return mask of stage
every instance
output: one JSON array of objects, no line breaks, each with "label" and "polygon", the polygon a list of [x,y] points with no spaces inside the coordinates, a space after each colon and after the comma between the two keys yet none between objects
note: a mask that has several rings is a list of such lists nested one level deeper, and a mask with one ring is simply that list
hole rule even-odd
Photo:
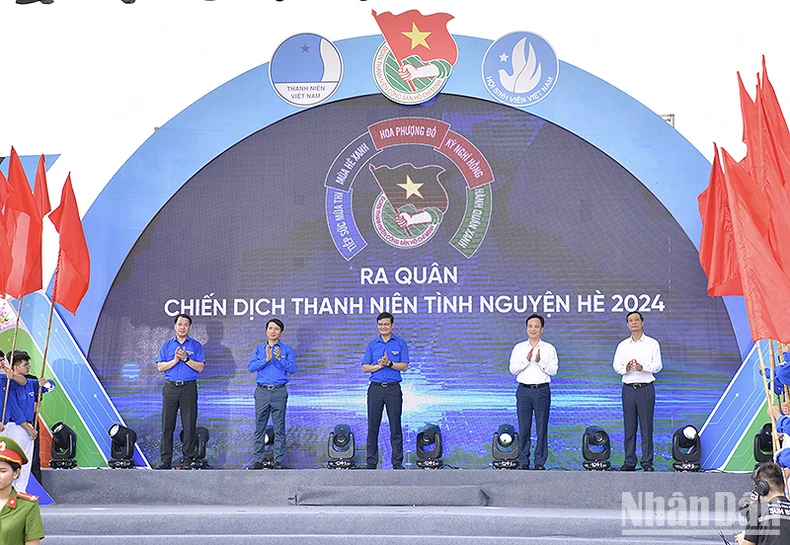
[{"label": "stage", "polygon": [[196,543],[293,543],[308,544],[373,543],[396,544],[419,539],[421,543],[590,543],[618,541],[624,543],[722,543],[719,530],[729,539],[742,527],[736,513],[737,502],[750,487],[749,475],[717,473],[635,473],[570,471],[420,470],[221,470],[179,471],[83,469],[44,471],[43,484],[56,503],[41,507],[49,545],[104,543],[129,544],[149,543],[154,539],[163,544]]}]

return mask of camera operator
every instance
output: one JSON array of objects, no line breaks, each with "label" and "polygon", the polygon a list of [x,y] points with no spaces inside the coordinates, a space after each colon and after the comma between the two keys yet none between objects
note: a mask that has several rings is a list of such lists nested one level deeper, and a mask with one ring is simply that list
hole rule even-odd
[{"label": "camera operator", "polygon": [[790,543],[790,500],[784,497],[784,479],[783,472],[780,466],[773,462],[767,462],[759,465],[751,476],[755,486],[754,491],[756,498],[746,509],[746,517],[747,521],[745,531],[736,536],[736,540],[739,545],[777,545]]}]

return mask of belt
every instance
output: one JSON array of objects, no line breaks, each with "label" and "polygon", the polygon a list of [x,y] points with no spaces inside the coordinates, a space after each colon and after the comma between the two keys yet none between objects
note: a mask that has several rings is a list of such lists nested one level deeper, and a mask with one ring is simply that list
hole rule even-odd
[{"label": "belt", "polygon": [[638,389],[646,387],[652,385],[652,381],[648,383],[624,383],[624,386],[631,387],[631,388]]},{"label": "belt", "polygon": [[533,389],[541,388],[545,387],[549,387],[549,383],[547,382],[548,383],[533,384],[529,384],[519,383],[520,387],[523,387]]},{"label": "belt", "polygon": [[182,386],[196,382],[194,381],[196,380],[182,381],[173,381],[167,380],[167,384],[174,386]]},{"label": "belt", "polygon": [[258,383],[256,387],[268,390],[273,390],[279,388],[285,387],[286,385],[287,384],[267,385],[266,385]]},{"label": "belt", "polygon": [[372,381],[371,384],[374,384],[384,388],[386,388],[390,386],[398,385],[401,383],[399,382],[392,382],[386,383],[388,382],[382,382]]}]

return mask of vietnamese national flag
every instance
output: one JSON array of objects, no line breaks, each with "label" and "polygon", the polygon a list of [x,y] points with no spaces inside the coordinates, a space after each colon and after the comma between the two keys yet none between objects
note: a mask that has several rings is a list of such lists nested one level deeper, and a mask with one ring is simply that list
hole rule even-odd
[{"label": "vietnamese national flag", "polygon": [[[13,260],[9,243],[5,217],[0,213],[0,298],[5,298],[7,281],[11,271]],[[0,170],[0,212],[4,208],[6,202],[12,191],[3,173]]]},{"label": "vietnamese national flag", "polygon": [[21,163],[15,150],[12,146],[8,174],[8,181],[13,191],[6,203],[5,210],[6,224],[13,262],[6,289],[7,293],[16,298],[20,298],[29,293],[42,289],[41,249],[42,243],[42,217]]},{"label": "vietnamese national flag", "polygon": [[699,248],[699,260],[708,279],[708,293],[711,297],[743,294],[743,289],[741,285],[740,270],[735,249],[735,240],[728,196],[723,172],[721,168],[718,149],[714,147],[715,153],[708,186],[698,197],[698,202],[702,225],[702,231]]},{"label": "vietnamese national flag", "polygon": [[778,264],[770,247],[757,228],[755,221],[760,212],[755,210],[754,203],[749,196],[749,188],[755,184],[749,177],[749,173],[724,150],[722,150],[723,160],[725,170],[724,179],[729,200],[738,265],[739,264],[744,297],[753,340],[772,339],[785,343],[790,342],[790,322],[787,318],[787,310],[790,306],[790,280]]},{"label": "vietnamese national flag", "polygon": [[418,211],[430,207],[434,207],[445,213],[448,207],[449,200],[445,190],[437,178],[445,170],[438,166],[428,166],[420,168],[408,163],[392,169],[387,166],[375,167],[370,164],[370,169],[382,191],[396,211],[408,204],[413,204]]},{"label": "vietnamese national flag", "polygon": [[51,207],[47,184],[46,173],[45,156],[42,154],[39,160],[34,185],[34,189],[33,191],[35,199],[38,205],[40,214],[42,218],[51,212]]},{"label": "vietnamese national flag", "polygon": [[390,12],[385,12],[379,15],[374,11],[371,11],[383,35],[393,54],[400,64],[411,55],[418,55],[424,63],[436,59],[442,59],[453,65],[457,62],[458,50],[455,41],[446,28],[447,23],[455,17],[446,13],[438,13],[425,16],[416,10],[410,10],[398,15],[394,15]]},{"label": "vietnamese national flag", "polygon": [[90,278],[90,259],[87,244],[69,174],[63,187],[60,206],[51,213],[49,217],[60,235],[60,245],[54,283],[52,300],[76,315],[77,309],[88,289]]}]

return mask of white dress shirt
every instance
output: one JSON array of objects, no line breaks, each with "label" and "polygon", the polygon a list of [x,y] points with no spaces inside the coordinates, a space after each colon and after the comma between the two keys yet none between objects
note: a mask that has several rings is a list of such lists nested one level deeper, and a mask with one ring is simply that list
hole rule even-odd
[{"label": "white dress shirt", "polygon": [[[558,358],[555,347],[551,344],[541,340],[533,348],[529,340],[514,345],[511,354],[509,368],[510,372],[515,375],[518,382],[529,385],[534,385],[551,382],[551,376],[557,375],[558,367]],[[532,359],[527,358],[532,349]],[[535,361],[539,353],[540,361]]]},{"label": "white dress shirt", "polygon": [[[654,373],[662,371],[662,363],[659,343],[651,337],[643,334],[637,342],[631,336],[619,343],[614,356],[613,369],[622,376],[622,382],[626,384],[639,383],[649,383],[655,381]],[[627,363],[633,359],[643,366],[643,371],[626,371]]]}]

